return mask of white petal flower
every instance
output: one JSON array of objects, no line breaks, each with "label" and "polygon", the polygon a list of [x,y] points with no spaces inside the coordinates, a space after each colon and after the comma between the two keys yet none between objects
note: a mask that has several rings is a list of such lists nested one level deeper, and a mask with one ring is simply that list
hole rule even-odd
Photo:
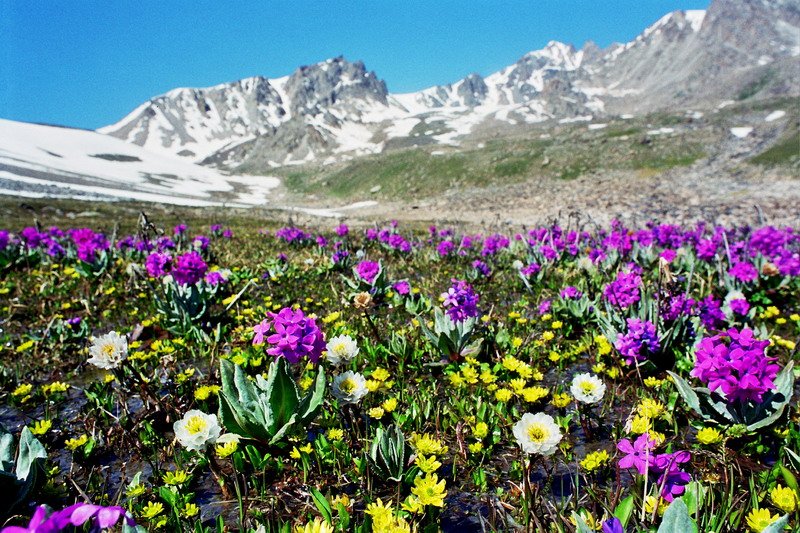
[{"label": "white petal flower", "polygon": [[345,364],[349,362],[358,355],[359,349],[354,340],[349,335],[341,335],[330,339],[326,346],[327,354],[326,358],[331,364],[336,365]]},{"label": "white petal flower", "polygon": [[111,331],[105,335],[95,338],[92,345],[89,350],[91,356],[88,360],[88,362],[102,369],[110,370],[116,368],[127,358],[128,346],[126,337],[120,335],[115,331]]},{"label": "white petal flower", "polygon": [[524,452],[528,454],[539,454],[545,456],[551,455],[555,452],[562,437],[560,429],[551,416],[544,413],[531,414],[526,412],[522,417],[513,427],[513,433],[518,443]]},{"label": "white petal flower", "polygon": [[570,387],[570,391],[575,399],[582,403],[589,404],[593,404],[601,401],[606,390],[605,384],[595,375],[587,373],[583,373],[575,376]]},{"label": "white petal flower", "polygon": [[191,410],[186,413],[182,419],[175,422],[173,426],[176,438],[180,444],[191,451],[200,451],[206,448],[210,444],[214,444],[220,436],[221,430],[216,415],[204,413],[198,410]]},{"label": "white petal flower", "polygon": [[338,400],[344,404],[356,404],[367,394],[368,390],[366,386],[366,381],[363,375],[357,372],[347,371],[335,377],[332,386],[332,393]]}]

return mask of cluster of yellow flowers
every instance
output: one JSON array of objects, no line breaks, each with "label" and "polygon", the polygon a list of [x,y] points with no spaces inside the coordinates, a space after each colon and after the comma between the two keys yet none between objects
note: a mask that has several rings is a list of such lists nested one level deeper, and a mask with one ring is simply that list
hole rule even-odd
[{"label": "cluster of yellow flowers", "polygon": [[629,431],[634,434],[641,434],[646,433],[659,444],[663,443],[666,438],[664,434],[655,430],[655,421],[665,415],[665,407],[662,403],[650,398],[645,398],[636,406],[635,413],[630,422],[630,427]]},{"label": "cluster of yellow flowers", "polygon": [[608,464],[610,457],[609,453],[605,450],[602,450],[590,453],[580,462],[581,467],[590,473],[591,473],[599,469]]}]

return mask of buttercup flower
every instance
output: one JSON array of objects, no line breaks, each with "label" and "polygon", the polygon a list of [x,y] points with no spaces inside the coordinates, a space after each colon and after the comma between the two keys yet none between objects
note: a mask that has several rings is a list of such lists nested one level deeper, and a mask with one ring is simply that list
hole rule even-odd
[{"label": "buttercup flower", "polygon": [[203,450],[210,444],[214,444],[220,436],[221,430],[216,415],[204,413],[198,410],[189,410],[181,420],[176,421],[173,425],[175,436],[179,443],[191,451],[199,451]]},{"label": "buttercup flower", "polygon": [[575,376],[572,381],[570,391],[575,399],[579,402],[587,404],[593,404],[601,401],[606,390],[606,386],[597,376],[586,373],[582,373]]},{"label": "buttercup flower", "polygon": [[526,412],[522,417],[513,427],[513,433],[518,443],[525,453],[530,454],[538,454],[546,456],[551,455],[555,452],[562,437],[560,429],[551,416],[544,413],[531,414]]},{"label": "buttercup flower", "polygon": [[128,349],[127,338],[118,334],[115,330],[96,338],[89,350],[91,356],[88,360],[88,362],[102,369],[110,370],[118,367],[127,357]]}]

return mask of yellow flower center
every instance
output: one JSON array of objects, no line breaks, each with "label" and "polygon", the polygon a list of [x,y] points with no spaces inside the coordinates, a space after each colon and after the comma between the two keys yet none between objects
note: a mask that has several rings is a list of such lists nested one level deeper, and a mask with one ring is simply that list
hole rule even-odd
[{"label": "yellow flower center", "polygon": [[545,427],[538,423],[536,423],[531,425],[528,429],[528,435],[531,441],[538,443],[542,443],[546,438],[548,434]]},{"label": "yellow flower center", "polygon": [[108,357],[110,357],[114,354],[115,348],[112,344],[106,344],[102,346],[101,350],[104,355]]},{"label": "yellow flower center", "polygon": [[193,435],[201,432],[207,427],[207,423],[204,418],[196,415],[189,418],[186,424],[186,428],[189,433]]},{"label": "yellow flower center", "polygon": [[595,385],[591,382],[586,381],[580,384],[581,389],[584,394],[588,394],[592,393],[595,389]]},{"label": "yellow flower center", "polygon": [[348,394],[354,391],[358,387],[354,380],[348,378],[343,380],[340,386],[341,391]]}]

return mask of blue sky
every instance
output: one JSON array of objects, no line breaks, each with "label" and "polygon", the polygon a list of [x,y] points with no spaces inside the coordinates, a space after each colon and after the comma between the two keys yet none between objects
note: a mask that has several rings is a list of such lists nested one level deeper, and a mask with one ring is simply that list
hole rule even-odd
[{"label": "blue sky", "polygon": [[94,128],[114,122],[151,97],[181,86],[206,86],[256,75],[278,77],[291,73],[295,68],[340,55],[354,61],[360,59],[386,81],[390,92],[407,92],[457,80],[473,72],[486,75],[514,62],[526,52],[541,48],[551,39],[579,45],[590,39],[604,47],[615,41],[628,41],[661,16],[676,9],[706,9],[709,0],[469,0],[275,1],[150,1],[0,0],[0,118]]}]

